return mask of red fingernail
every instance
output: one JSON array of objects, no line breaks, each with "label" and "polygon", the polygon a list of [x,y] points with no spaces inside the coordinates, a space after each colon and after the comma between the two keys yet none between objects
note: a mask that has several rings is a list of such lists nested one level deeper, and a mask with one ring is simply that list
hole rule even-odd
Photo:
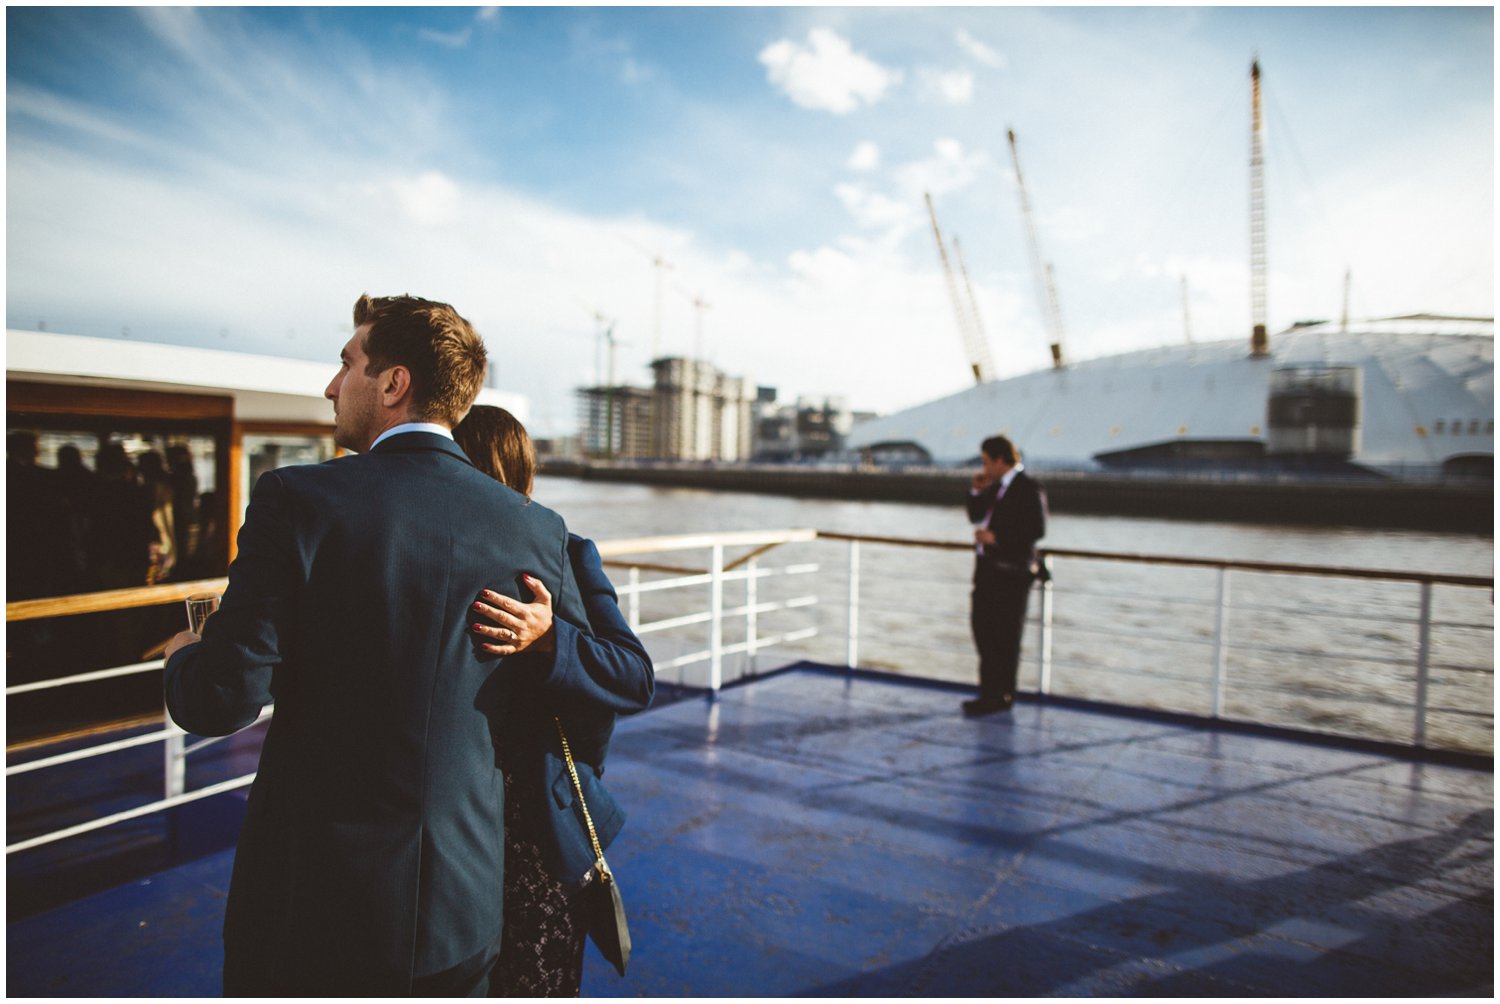
[{"label": "red fingernail", "polygon": [[477,601],[472,605],[472,609],[478,610],[483,608],[483,604]]}]

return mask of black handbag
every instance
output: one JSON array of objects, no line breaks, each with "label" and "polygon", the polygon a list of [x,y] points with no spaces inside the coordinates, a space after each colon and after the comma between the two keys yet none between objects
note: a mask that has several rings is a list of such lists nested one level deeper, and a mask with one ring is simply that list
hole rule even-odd
[{"label": "black handbag", "polygon": [[566,762],[596,857],[590,879],[578,894],[582,900],[580,910],[587,934],[594,942],[601,955],[614,966],[621,976],[625,975],[631,951],[631,939],[624,907],[618,885],[605,859],[583,795],[582,788],[566,736],[558,719],[554,718]]}]

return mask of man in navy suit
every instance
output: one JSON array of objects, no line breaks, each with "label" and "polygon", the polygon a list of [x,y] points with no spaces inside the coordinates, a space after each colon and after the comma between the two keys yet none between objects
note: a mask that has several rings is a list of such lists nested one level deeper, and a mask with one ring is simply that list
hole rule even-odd
[{"label": "man in navy suit", "polygon": [[169,713],[184,730],[201,735],[226,735],[254,721],[263,707],[275,702],[235,859],[224,924],[226,995],[484,995],[498,948],[502,917],[504,787],[494,748],[504,736],[506,672],[543,674],[546,668],[485,653],[470,630],[470,608],[484,588],[521,600],[519,576],[534,574],[554,596],[556,614],[586,632],[588,623],[570,566],[564,520],[473,468],[450,435],[481,389],[486,360],[484,342],[452,307],[415,297],[362,298],[354,306],[354,331],[325,395],[334,403],[337,444],[359,455],[266,473],[255,486],[221,605],[198,636],[184,631],[169,644],[164,679]]},{"label": "man in navy suit", "polygon": [[967,505],[970,521],[975,525],[976,559],[971,610],[971,624],[979,656],[979,697],[962,703],[965,714],[980,715],[1009,710],[1013,706],[1021,642],[1031,584],[1040,570],[1036,542],[1044,536],[1047,506],[1044,492],[1024,471],[1019,450],[1006,436],[994,436],[981,444],[981,470],[974,475]]}]

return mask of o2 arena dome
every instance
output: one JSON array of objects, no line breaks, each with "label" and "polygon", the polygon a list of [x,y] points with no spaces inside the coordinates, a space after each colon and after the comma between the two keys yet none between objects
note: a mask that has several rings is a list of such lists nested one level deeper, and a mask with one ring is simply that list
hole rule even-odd
[{"label": "o2 arena dome", "polygon": [[1000,432],[1013,438],[1030,464],[1040,469],[1165,470],[1203,469],[1273,473],[1382,476],[1416,480],[1493,476],[1493,319],[1414,315],[1355,322],[1303,322],[1272,336],[1264,352],[1255,352],[1242,340],[1189,344],[1130,352],[983,383],[941,399],[855,426],[848,443],[878,462],[883,458],[922,459],[953,465],[975,459],[982,439]]}]

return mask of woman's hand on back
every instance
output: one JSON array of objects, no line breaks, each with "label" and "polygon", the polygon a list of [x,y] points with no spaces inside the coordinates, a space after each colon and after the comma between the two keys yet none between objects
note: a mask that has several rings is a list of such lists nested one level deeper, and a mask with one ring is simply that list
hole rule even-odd
[{"label": "woman's hand on back", "polygon": [[552,598],[541,581],[527,574],[524,580],[536,598],[534,602],[524,603],[489,590],[483,590],[471,609],[473,614],[492,623],[474,622],[470,629],[482,639],[481,649],[491,654],[508,655],[528,650],[551,654],[555,649],[555,632],[553,628]]}]

